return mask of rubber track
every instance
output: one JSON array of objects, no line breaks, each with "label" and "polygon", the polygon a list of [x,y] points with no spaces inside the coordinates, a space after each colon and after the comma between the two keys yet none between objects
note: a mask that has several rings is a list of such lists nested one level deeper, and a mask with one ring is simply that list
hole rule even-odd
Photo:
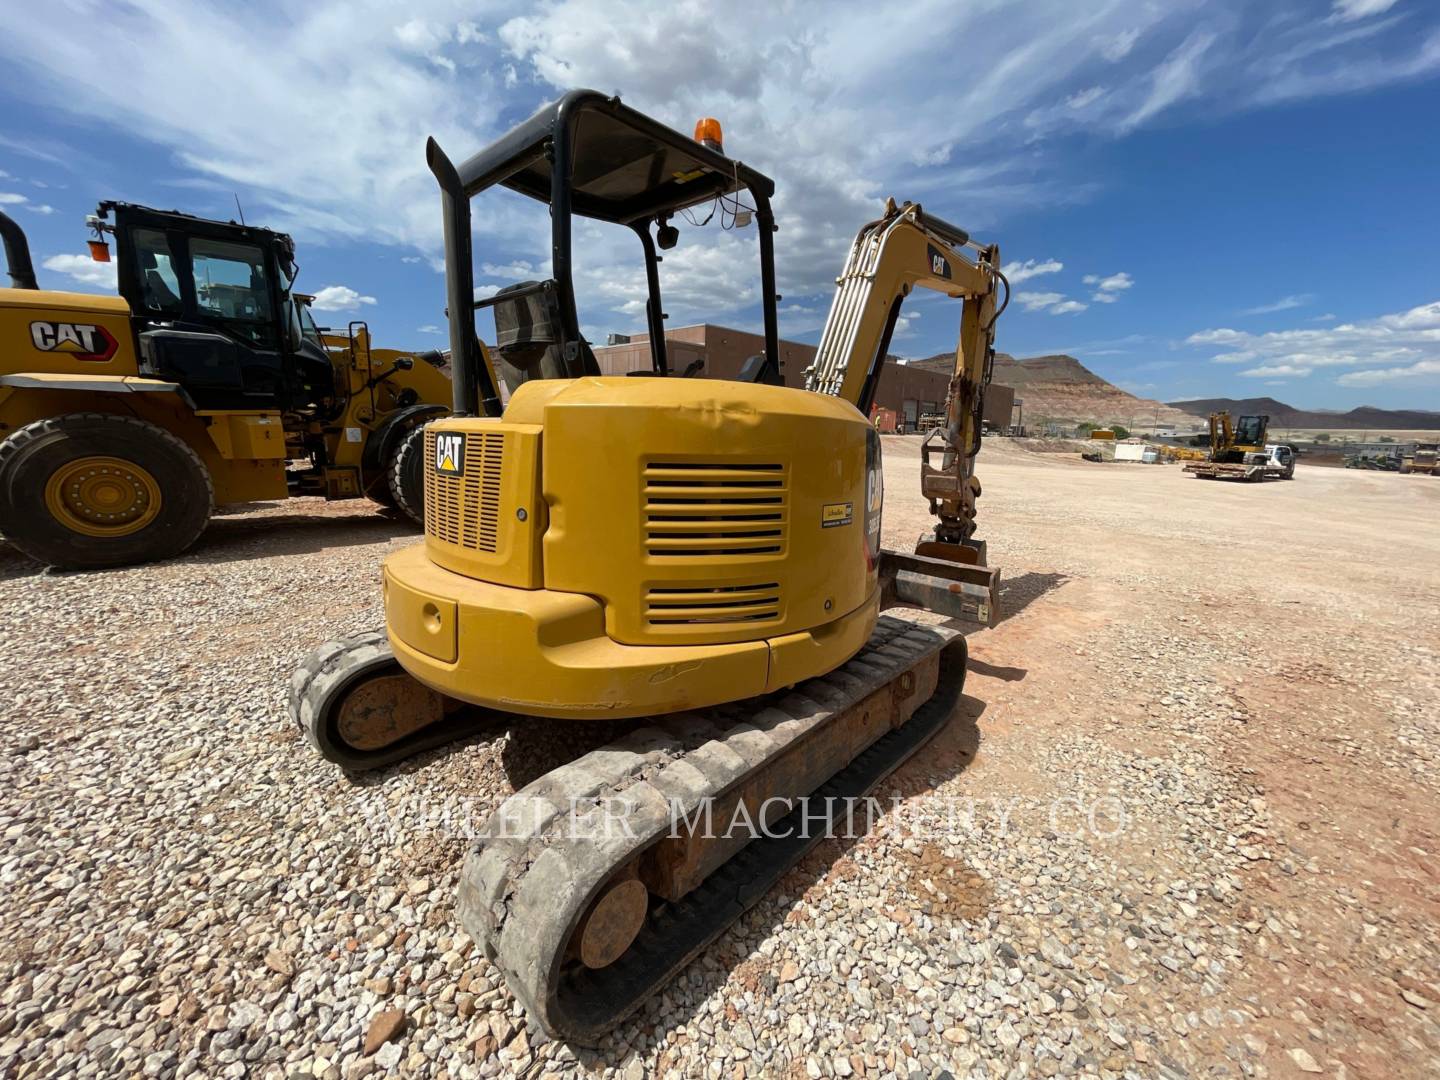
[{"label": "rubber track", "polygon": [[[903,726],[884,735],[815,792],[811,801],[862,796],[944,726],[960,696],[965,674],[965,639],[956,631],[883,616],[867,646],[842,668],[778,695],[665,718],[541,777],[501,805],[463,865],[457,906],[464,928],[484,947],[532,1018],[552,1036],[592,1046],[682,968],[773,886],[828,830],[811,817],[811,834],[755,839],[678,903],[652,902],[652,912],[638,939],[618,962],[597,972],[566,959],[566,946],[594,896],[614,873],[671,830],[671,799],[690,812],[706,797],[718,797],[746,775],[842,710],[887,685],[932,653],[944,651],[936,693]],[[799,808],[783,821],[798,826]],[[627,829],[613,825],[622,811]],[[772,826],[771,833],[784,833],[785,822]]]},{"label": "rubber track", "polygon": [[453,741],[479,725],[478,710],[463,710],[455,716],[425,727],[386,747],[372,750],[357,749],[341,739],[334,720],[345,694],[360,681],[374,677],[406,674],[392,652],[385,631],[374,631],[326,643],[312,652],[292,675],[288,702],[290,717],[310,745],[326,759],[353,773],[387,766],[424,751]]}]

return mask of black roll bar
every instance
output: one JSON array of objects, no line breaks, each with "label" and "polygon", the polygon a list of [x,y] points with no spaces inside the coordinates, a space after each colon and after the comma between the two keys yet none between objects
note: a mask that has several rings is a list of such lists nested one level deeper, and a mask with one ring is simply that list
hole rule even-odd
[{"label": "black roll bar", "polygon": [[500,416],[502,411],[497,389],[491,382],[474,327],[473,267],[470,203],[454,165],[432,137],[427,140],[426,153],[427,163],[440,186],[445,242],[447,309],[450,336],[453,413],[458,416]]}]

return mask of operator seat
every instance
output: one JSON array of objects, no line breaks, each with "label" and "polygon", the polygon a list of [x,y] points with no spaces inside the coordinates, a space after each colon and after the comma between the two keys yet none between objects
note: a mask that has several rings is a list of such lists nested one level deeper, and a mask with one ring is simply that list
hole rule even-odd
[{"label": "operator seat", "polygon": [[182,307],[182,300],[168,285],[160,273],[155,253],[151,250],[142,249],[142,264],[144,271],[144,294],[145,306],[153,310],[179,312]]}]

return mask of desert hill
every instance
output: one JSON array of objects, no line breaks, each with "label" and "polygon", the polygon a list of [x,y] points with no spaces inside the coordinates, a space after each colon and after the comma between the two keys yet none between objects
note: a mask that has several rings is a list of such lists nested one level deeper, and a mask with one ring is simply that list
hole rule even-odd
[{"label": "desert hill", "polygon": [[[1120,389],[1088,369],[1075,358],[1067,355],[1051,355],[1021,359],[997,352],[992,382],[1013,388],[1017,399],[1022,400],[1026,425],[1033,426],[1044,420],[1068,422],[1120,423],[1132,428],[1149,429],[1152,424],[1188,431],[1197,427],[1194,415],[1153,400],[1140,398]],[[951,353],[909,362],[911,367],[949,372],[954,362]]]},{"label": "desert hill", "polygon": [[1362,405],[1347,412],[1297,409],[1270,397],[1242,399],[1216,398],[1172,402],[1169,406],[1197,417],[1206,417],[1210,412],[1228,410],[1232,415],[1253,414],[1269,414],[1272,423],[1283,427],[1361,430],[1440,430],[1440,412],[1421,410],[1389,410]]}]

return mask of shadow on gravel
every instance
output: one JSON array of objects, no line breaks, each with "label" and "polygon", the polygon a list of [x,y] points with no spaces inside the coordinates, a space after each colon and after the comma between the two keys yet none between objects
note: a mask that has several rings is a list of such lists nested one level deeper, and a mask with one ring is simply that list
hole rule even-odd
[{"label": "shadow on gravel", "polygon": [[1024,679],[1028,673],[1028,669],[1016,667],[1004,667],[990,664],[970,656],[968,663],[968,669],[972,673],[1009,682],[1018,681]]},{"label": "shadow on gravel", "polygon": [[1017,615],[1036,600],[1066,583],[1070,579],[1066,574],[1029,572],[1010,579],[1002,578],[1000,589],[1000,611],[1002,621]]},{"label": "shadow on gravel", "polygon": [[[230,516],[228,506],[224,517],[219,510],[199,539],[187,551],[163,563],[186,562],[202,564],[221,563],[293,554],[311,553],[337,547],[379,543],[397,537],[420,537],[422,530],[399,511],[379,510],[372,516],[281,515],[252,517]],[[0,582],[49,574],[57,576],[76,576],[123,572],[135,569],[132,565],[99,570],[64,571],[52,570],[33,560],[0,538]],[[258,504],[240,504],[242,510],[265,507]]]},{"label": "shadow on gravel", "polygon": [[392,511],[381,511],[372,516],[279,515],[254,518],[215,518],[194,546],[180,558],[192,562],[226,562],[322,551],[330,548],[378,543],[395,537],[420,536],[420,528],[403,515]]},{"label": "shadow on gravel", "polygon": [[[867,872],[847,856],[866,834],[858,827],[855,835],[841,835],[821,841],[741,920],[745,925],[740,935],[730,928],[676,977],[671,986],[683,986],[685,1002],[665,1017],[658,1014],[664,1000],[676,1003],[677,993],[655,995],[615,1032],[616,1049],[591,1050],[572,1044],[570,1048],[584,1068],[620,1065],[638,1035],[643,1032],[652,1043],[694,1019],[707,1000],[734,976],[742,992],[753,994],[760,1005],[776,997],[780,987],[780,963],[753,951],[750,947],[770,938],[786,924],[804,926],[799,899],[825,890],[832,881],[858,880]],[[986,702],[965,693],[946,727],[870,794],[887,809],[895,798],[905,800],[925,796],[962,773],[978,755],[980,743],[978,720],[986,708]],[[939,923],[983,917],[989,901],[983,886],[963,877],[947,910],[919,905]],[[918,856],[909,854],[894,840],[885,855],[901,861],[907,878],[921,862],[933,876],[928,860],[936,852],[930,836]],[[767,1063],[767,1075],[781,1075],[793,1063],[774,1059]],[[880,826],[892,818],[888,812],[875,820]],[[864,826],[863,814],[855,815],[855,825]]]}]

